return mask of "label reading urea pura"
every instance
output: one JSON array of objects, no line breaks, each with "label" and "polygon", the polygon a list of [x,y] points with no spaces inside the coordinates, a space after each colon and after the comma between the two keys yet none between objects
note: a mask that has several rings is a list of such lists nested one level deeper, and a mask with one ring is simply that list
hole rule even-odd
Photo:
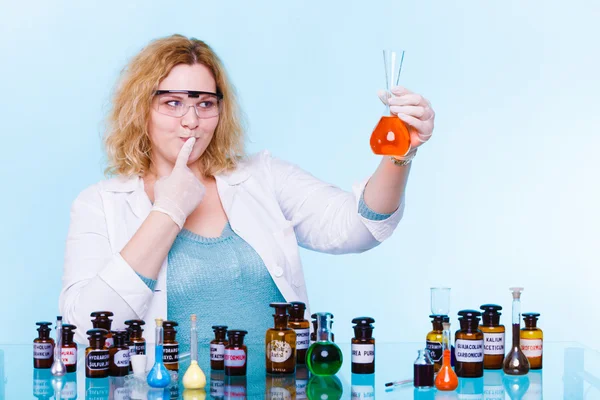
[{"label": "label reading urea pura", "polygon": [[33,355],[34,359],[49,359],[53,357],[53,344],[49,343],[34,343],[33,346]]},{"label": "label reading urea pura", "polygon": [[115,366],[120,367],[128,367],[130,363],[130,354],[129,350],[120,350],[114,354],[114,362]]},{"label": "label reading urea pura", "polygon": [[365,364],[369,364],[374,362],[375,352],[374,348],[374,344],[352,344],[351,348],[352,352],[352,363]]},{"label": "label reading urea pura", "polygon": [[505,342],[504,344],[505,337],[505,333],[484,333],[484,355],[505,355]]},{"label": "label reading urea pura", "polygon": [[129,347],[130,351],[130,355],[145,355],[146,353],[146,343],[144,342],[132,342]]},{"label": "label reading urea pura", "polygon": [[210,344],[210,360],[213,361],[223,361],[224,359],[225,349],[225,345],[221,344]]},{"label": "label reading urea pura", "polygon": [[285,362],[287,360],[292,356],[293,351],[290,345],[284,341],[278,340],[272,340],[267,347],[267,356],[272,362],[279,363]]},{"label": "label reading urea pura", "polygon": [[443,347],[441,342],[430,341],[426,341],[426,348],[428,351],[431,359],[435,362],[439,362],[442,360],[443,356]]},{"label": "label reading urea pura", "polygon": [[543,341],[540,339],[522,339],[521,337],[520,342],[521,349],[526,357],[530,358],[541,357],[543,352]]},{"label": "label reading urea pura", "polygon": [[309,329],[295,329],[296,335],[296,349],[299,350],[308,349],[310,342],[310,336]]},{"label": "label reading urea pura", "polygon": [[166,364],[174,364],[178,363],[179,359],[179,353],[178,355],[179,348],[178,344],[164,344],[163,347],[163,363]]},{"label": "label reading urea pura", "polygon": [[475,363],[476,362],[483,362],[483,348],[484,340],[467,340],[457,339],[455,344],[456,346],[455,351],[456,357],[456,361],[461,362]]},{"label": "label reading urea pura", "polygon": [[86,356],[86,367],[91,370],[107,370],[109,367],[109,350],[91,350]]},{"label": "label reading urea pura", "polygon": [[65,347],[61,348],[61,359],[66,366],[71,366],[76,364],[77,360],[77,348],[63,348]]},{"label": "label reading urea pura", "polygon": [[246,354],[244,350],[226,349],[224,355],[224,363],[225,367],[243,367],[246,362]]}]

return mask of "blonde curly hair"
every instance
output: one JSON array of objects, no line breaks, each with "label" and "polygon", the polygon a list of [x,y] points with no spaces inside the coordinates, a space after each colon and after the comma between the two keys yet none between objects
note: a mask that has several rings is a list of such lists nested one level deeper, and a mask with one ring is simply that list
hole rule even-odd
[{"label": "blonde curly hair", "polygon": [[149,171],[151,164],[151,143],[148,132],[148,124],[153,96],[159,84],[176,65],[184,64],[190,65],[201,64],[207,67],[212,73],[216,83],[217,91],[223,94],[222,106],[217,126],[212,140],[198,162],[205,177],[236,168],[238,162],[245,157],[245,133],[242,113],[239,107],[235,91],[227,76],[225,69],[215,52],[203,41],[176,34],[171,36],[154,40],[132,59],[122,72],[112,100],[112,107],[108,114],[104,140],[108,161],[108,166],[105,171],[106,175],[142,176]]}]

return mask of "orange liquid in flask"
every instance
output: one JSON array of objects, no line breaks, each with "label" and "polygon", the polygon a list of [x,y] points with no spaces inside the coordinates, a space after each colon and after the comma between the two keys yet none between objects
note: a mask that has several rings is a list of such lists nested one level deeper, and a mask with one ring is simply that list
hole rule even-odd
[{"label": "orange liquid in flask", "polygon": [[407,154],[410,149],[410,136],[407,128],[405,125],[397,116],[393,115],[394,116],[383,116],[375,128],[370,139],[370,145],[373,152],[378,155],[403,156]]}]

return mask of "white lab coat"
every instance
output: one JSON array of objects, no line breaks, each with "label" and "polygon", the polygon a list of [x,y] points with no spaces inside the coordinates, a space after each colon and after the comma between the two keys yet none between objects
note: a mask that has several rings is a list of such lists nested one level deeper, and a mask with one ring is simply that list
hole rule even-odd
[{"label": "white lab coat", "polygon": [[[373,248],[391,235],[402,216],[404,201],[393,215],[382,221],[367,220],[358,213],[358,202],[366,184],[366,180],[353,186],[353,194],[321,181],[294,165],[272,157],[266,150],[243,161],[235,171],[215,177],[220,198],[233,231],[251,245],[259,255],[286,301],[302,301],[309,306],[298,246],[330,254],[357,253]],[[60,310],[66,321],[77,326],[76,341],[87,344],[86,330],[91,329],[90,312],[106,310],[114,312],[113,330],[125,328],[124,321],[130,319],[143,319],[147,321],[144,333],[148,343],[154,343],[154,318],[167,318],[167,258],[163,262],[154,291],[150,290],[121,256],[120,252],[150,213],[152,206],[139,176],[114,178],[102,181],[82,191],[72,205],[70,226],[66,243],[63,283],[59,304]],[[202,310],[197,310],[201,321]]]}]

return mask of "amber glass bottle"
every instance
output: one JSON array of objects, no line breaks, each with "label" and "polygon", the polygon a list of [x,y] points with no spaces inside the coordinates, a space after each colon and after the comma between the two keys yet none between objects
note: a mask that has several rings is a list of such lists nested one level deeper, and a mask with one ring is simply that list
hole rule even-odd
[{"label": "amber glass bottle", "polygon": [[225,347],[224,364],[225,374],[228,376],[245,376],[247,372],[247,347],[244,345],[243,340],[248,331],[242,330],[228,330],[227,335],[229,344]]},{"label": "amber glass bottle", "polygon": [[466,377],[475,378],[483,376],[483,360],[484,356],[483,351],[483,332],[478,329],[481,312],[474,310],[463,310],[458,313],[461,330],[456,331],[455,338],[455,351],[456,357],[455,370],[457,377]]},{"label": "amber glass bottle", "polygon": [[165,366],[168,370],[177,371],[179,370],[179,344],[176,338],[177,331],[175,329],[178,325],[178,323],[174,321],[164,321],[163,324],[164,333],[163,350],[163,362]]},{"label": "amber glass bottle", "polygon": [[441,368],[443,360],[443,322],[449,322],[449,317],[445,315],[431,315],[428,317],[432,318],[432,330],[426,335],[426,348],[429,353],[429,357],[434,363],[434,372],[437,373]]},{"label": "amber glass bottle", "polygon": [[38,337],[33,342],[33,360],[34,368],[41,369],[51,368],[54,360],[54,350],[55,342],[50,336],[51,329],[49,327],[53,324],[50,322],[37,322],[36,325],[39,326],[38,330]]},{"label": "amber glass bottle", "polygon": [[375,372],[375,338],[373,338],[373,323],[376,321],[370,317],[358,317],[351,320],[354,325],[354,337],[351,341],[351,350],[352,354],[351,361],[351,369],[352,373],[361,374],[371,374]]},{"label": "amber glass bottle", "polygon": [[494,304],[485,304],[479,307],[482,311],[482,323],[479,328],[484,333],[484,369],[502,369],[505,353],[505,327],[500,324],[500,319],[502,307]]},{"label": "amber glass bottle", "polygon": [[210,364],[212,370],[224,370],[224,361],[225,347],[229,344],[226,338],[227,328],[229,327],[222,325],[211,326],[215,335],[215,339],[210,342]]},{"label": "amber glass bottle", "polygon": [[126,326],[127,324],[127,329],[129,338],[127,343],[129,347],[130,351],[130,355],[146,355],[146,342],[142,335],[143,335],[143,330],[142,326],[146,323],[142,320],[128,320],[124,322]]},{"label": "amber glass bottle", "polygon": [[111,330],[112,320],[110,319],[114,314],[109,311],[97,311],[91,313],[90,316],[93,317],[92,321],[93,328],[104,329],[107,331],[105,342],[105,347],[108,348],[113,345],[113,340]]},{"label": "amber glass bottle", "polygon": [[112,331],[113,341],[113,346],[109,350],[109,375],[115,377],[125,376],[128,374],[130,366],[130,350],[126,343],[127,335],[127,331],[123,330]]},{"label": "amber glass bottle", "polygon": [[287,309],[290,303],[272,303],[269,305],[275,309],[274,320],[274,327],[267,330],[265,337],[265,352],[266,372],[270,374],[292,374],[295,372],[296,358],[296,334],[294,330],[288,327],[288,318]]},{"label": "amber glass bottle", "polygon": [[109,376],[109,351],[105,346],[105,339],[108,332],[104,329],[97,328],[86,331],[90,346],[86,348],[85,355],[86,377],[91,378],[103,378]]},{"label": "amber glass bottle", "polygon": [[306,363],[306,353],[311,341],[309,337],[310,331],[310,323],[304,317],[306,306],[304,302],[290,302],[290,306],[288,308],[289,318],[288,323],[288,327],[293,329],[296,333],[296,363],[303,365]]},{"label": "amber glass bottle", "polygon": [[73,342],[74,336],[74,330],[76,330],[76,326],[71,324],[64,324],[62,327],[62,334],[63,338],[62,342],[61,355],[62,360],[65,365],[67,373],[76,372],[77,364],[77,344]]},{"label": "amber glass bottle", "polygon": [[537,370],[542,369],[543,345],[543,331],[537,327],[537,321],[540,314],[538,313],[523,313],[522,315],[525,323],[525,327],[521,329],[520,336],[520,345],[523,352],[529,361],[531,370]]}]

